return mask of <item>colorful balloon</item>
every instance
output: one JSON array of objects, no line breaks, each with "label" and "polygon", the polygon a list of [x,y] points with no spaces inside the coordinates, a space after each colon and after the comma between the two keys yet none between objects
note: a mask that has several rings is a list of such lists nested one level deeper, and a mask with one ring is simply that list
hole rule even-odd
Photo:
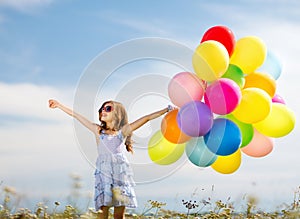
[{"label": "colorful balloon", "polygon": [[263,120],[252,125],[261,133],[267,136],[276,138],[281,137],[282,137],[288,134],[294,129],[295,123],[295,116],[294,112],[285,105],[280,103],[272,103],[272,106],[270,114]]},{"label": "colorful balloon", "polygon": [[275,95],[276,87],[276,81],[269,75],[265,73],[255,72],[252,73],[245,76],[245,83],[244,88],[254,87],[259,88],[265,91],[269,94],[271,98]]},{"label": "colorful balloon", "polygon": [[169,141],[176,144],[180,144],[186,142],[191,139],[191,137],[182,132],[179,127],[176,120],[178,112],[178,109],[174,109],[176,110],[171,111],[164,116],[161,123],[161,130],[163,134],[164,137]]},{"label": "colorful balloon", "polygon": [[228,27],[222,26],[216,26],[209,28],[204,34],[201,41],[201,43],[202,43],[209,40],[214,40],[219,42],[224,45],[230,57],[232,54],[234,49],[235,43],[235,38],[233,33]]},{"label": "colorful balloon", "polygon": [[242,158],[240,149],[239,148],[236,152],[230,155],[226,156],[218,156],[218,157],[214,163],[211,166],[215,171],[224,174],[229,174],[233,173],[240,167],[241,161]]},{"label": "colorful balloon", "polygon": [[232,55],[230,60],[230,64],[233,64],[238,66],[238,67],[242,69],[243,73],[248,74],[252,73],[253,72],[264,63],[266,56],[267,50],[265,45],[263,41],[259,38],[255,36],[248,36],[240,39],[236,42],[234,51]]},{"label": "colorful balloon", "polygon": [[171,80],[168,85],[168,94],[173,104],[177,105],[176,106],[180,107],[189,102],[199,100],[200,102],[203,97],[205,88],[206,88],[206,82],[205,82],[199,78],[194,74],[189,72],[183,72],[176,74]]},{"label": "colorful balloon", "polygon": [[278,94],[275,94],[273,98],[272,99],[273,104],[274,103],[278,103],[285,104],[285,102],[283,98]]},{"label": "colorful balloon", "polygon": [[285,104],[283,98],[276,93],[276,81],[282,72],[282,66],[277,56],[267,49],[263,41],[255,36],[247,36],[236,41],[231,30],[224,26],[213,26],[206,31],[192,56],[192,63],[195,74],[191,72],[179,72],[170,81],[168,85],[168,94],[172,103],[180,108],[167,113],[163,118],[161,124],[161,129],[152,136],[148,143],[148,153],[151,160],[159,165],[168,165],[177,161],[185,151],[190,162],[199,167],[206,167],[211,166],[217,173],[228,174],[234,173],[240,167],[243,153],[252,157],[263,157],[272,152],[274,145],[274,138],[285,136],[295,128],[295,114]]},{"label": "colorful balloon", "polygon": [[258,88],[247,88],[242,90],[242,96],[241,101],[240,103],[232,113],[236,118],[242,122],[252,124],[261,121],[267,117],[271,110],[271,99],[270,97],[265,91]]},{"label": "colorful balloon", "polygon": [[209,150],[205,144],[203,137],[199,137],[197,138],[193,138],[189,141],[186,144],[185,150],[186,154],[188,157],[189,161],[196,165],[197,166],[202,167],[206,167],[211,165],[217,159],[217,155],[213,153]]},{"label": "colorful balloon", "polygon": [[249,144],[241,149],[241,151],[249,156],[254,157],[263,157],[269,154],[273,149],[274,141],[273,139],[262,134],[255,129],[254,130],[254,134],[253,138]]},{"label": "colorful balloon", "polygon": [[218,155],[224,156],[229,155],[235,152],[240,147],[241,143],[241,133],[237,125],[232,121],[228,119],[224,118],[218,118],[214,120],[213,125],[209,132],[204,136],[204,140],[207,147],[210,151]]},{"label": "colorful balloon", "polygon": [[228,67],[229,63],[229,56],[227,51],[225,47],[220,43],[211,39],[200,44],[196,49],[193,55],[192,60],[193,67],[195,71],[195,72],[199,77],[201,79],[207,81],[213,81],[219,78],[224,74]]},{"label": "colorful balloon", "polygon": [[185,134],[193,137],[197,137],[205,135],[210,129],[212,127],[213,121],[213,116],[212,112],[208,106],[200,101],[194,101],[184,105],[182,108],[181,107],[177,116],[177,122],[180,128]]},{"label": "colorful balloon", "polygon": [[233,80],[225,78],[222,78],[215,81],[207,87],[204,97],[205,103],[209,106],[213,113],[224,115],[230,113],[236,108],[239,103],[241,99],[241,91],[239,87]]},{"label": "colorful balloon", "polygon": [[230,119],[232,121],[238,126],[241,133],[242,141],[240,148],[244,147],[244,146],[249,144],[253,137],[254,133],[253,125],[251,124],[244,123],[235,118],[232,114],[229,114],[224,116],[224,118]]},{"label": "colorful balloon", "polygon": [[238,66],[231,64],[230,63],[227,70],[222,76],[222,78],[228,78],[236,82],[238,86],[242,89],[244,86],[245,82],[244,75],[242,71]]},{"label": "colorful balloon", "polygon": [[170,142],[164,138],[160,130],[159,130],[151,137],[148,143],[148,153],[151,160],[156,163],[162,165],[167,165],[171,164],[175,162],[181,157],[184,152],[185,146],[185,144],[175,144]]},{"label": "colorful balloon", "polygon": [[258,69],[259,72],[263,72],[268,74],[274,78],[276,80],[280,77],[282,70],[282,64],[279,59],[277,55],[276,55],[271,51],[269,50],[268,49],[267,54],[265,61],[261,67],[259,68]]}]

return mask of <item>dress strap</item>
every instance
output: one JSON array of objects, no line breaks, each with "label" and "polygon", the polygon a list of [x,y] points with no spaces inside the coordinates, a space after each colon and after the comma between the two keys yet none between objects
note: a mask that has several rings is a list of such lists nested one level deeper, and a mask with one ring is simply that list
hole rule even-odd
[{"label": "dress strap", "polygon": [[121,128],[118,132],[118,134],[117,134],[119,139],[122,140],[124,139],[124,137],[122,133],[122,132]]}]

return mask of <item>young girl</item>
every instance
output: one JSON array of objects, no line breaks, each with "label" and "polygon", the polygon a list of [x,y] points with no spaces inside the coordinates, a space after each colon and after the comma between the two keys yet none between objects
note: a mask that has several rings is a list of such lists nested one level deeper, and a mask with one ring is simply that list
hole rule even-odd
[{"label": "young girl", "polygon": [[99,218],[108,218],[109,209],[112,205],[114,208],[114,218],[117,219],[125,218],[125,207],[133,208],[137,207],[137,203],[133,187],[134,185],[133,174],[126,157],[122,152],[122,148],[126,146],[127,151],[133,152],[131,138],[133,132],[149,121],[158,117],[168,112],[173,109],[171,106],[161,110],[142,117],[134,122],[132,123],[128,123],[127,112],[121,103],[114,101],[108,101],[103,103],[98,112],[99,116],[100,125],[94,123],[55,100],[49,100],[49,108],[58,108],[76,119],[95,134],[97,144],[98,156],[96,163],[95,180],[95,194],[94,198],[96,210],[102,210],[102,214]]}]

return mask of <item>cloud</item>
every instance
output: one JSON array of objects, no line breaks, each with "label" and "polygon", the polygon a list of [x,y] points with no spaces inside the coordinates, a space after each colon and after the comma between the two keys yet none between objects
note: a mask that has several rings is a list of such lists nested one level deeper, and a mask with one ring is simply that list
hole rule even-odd
[{"label": "cloud", "polygon": [[11,84],[0,82],[0,103],[1,107],[0,110],[0,114],[5,120],[5,117],[29,119],[42,120],[57,120],[62,118],[60,114],[50,113],[50,109],[48,107],[48,100],[51,98],[57,98],[62,100],[67,104],[71,104],[72,102],[73,89],[69,87],[61,88],[56,88],[48,86],[39,85],[28,83],[19,83]]},{"label": "cloud", "polygon": [[[80,151],[74,137],[72,121],[65,116],[65,120],[59,123],[48,124],[44,123],[32,123],[28,122],[8,127],[4,127],[0,126],[0,136],[1,140],[0,155],[0,170],[1,174],[0,179],[4,185],[15,187],[18,195],[22,195],[22,202],[26,201],[30,203],[20,204],[29,207],[33,207],[44,198],[54,201],[64,201],[70,191],[71,180],[68,178],[69,174],[75,171],[85,178],[85,184],[92,184],[93,176],[92,174],[93,170]],[[88,189],[92,191],[92,186]]]},{"label": "cloud", "polygon": [[18,11],[25,12],[31,12],[38,8],[49,5],[50,4],[54,1],[52,0],[3,0],[1,1],[0,2],[0,7],[5,7],[13,9]]},{"label": "cloud", "polygon": [[160,28],[158,27],[163,25],[158,25],[157,22],[154,21],[155,24],[154,24],[147,22],[143,22],[139,20],[126,18],[127,19],[114,19],[113,21],[116,23],[118,23],[125,26],[127,28],[133,29],[146,34],[152,33],[150,34],[155,35],[168,35],[168,33],[166,30],[166,29]]},{"label": "cloud", "polygon": [[[48,109],[48,98],[56,98],[67,105],[72,106],[73,98],[73,89],[69,87],[58,88],[27,83],[21,83],[9,84],[0,82],[0,137],[1,141],[0,152],[0,181],[4,185],[13,186],[30,200],[35,196],[39,201],[43,196],[60,198],[69,188],[68,175],[75,170],[81,175],[86,174],[91,174],[85,178],[92,179],[92,169],[81,152],[73,132],[74,124],[72,118],[58,110]],[[90,146],[95,149],[94,145]]]},{"label": "cloud", "polygon": [[125,27],[127,29],[144,34],[150,34],[156,36],[162,36],[169,35],[168,29],[164,28],[168,25],[167,24],[163,24],[161,20],[155,19],[147,20],[149,21],[145,20],[137,19],[131,15],[122,13],[123,12],[117,11],[105,10],[107,11],[102,11],[100,15],[98,13],[96,16],[106,20],[109,22]]}]

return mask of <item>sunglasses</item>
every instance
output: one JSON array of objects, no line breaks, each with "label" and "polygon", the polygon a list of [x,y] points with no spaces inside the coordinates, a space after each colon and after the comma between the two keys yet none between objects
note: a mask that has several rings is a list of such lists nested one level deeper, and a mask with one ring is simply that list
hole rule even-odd
[{"label": "sunglasses", "polygon": [[113,111],[113,107],[111,106],[107,106],[100,108],[98,112],[100,113],[104,111],[106,112],[110,112]]}]

